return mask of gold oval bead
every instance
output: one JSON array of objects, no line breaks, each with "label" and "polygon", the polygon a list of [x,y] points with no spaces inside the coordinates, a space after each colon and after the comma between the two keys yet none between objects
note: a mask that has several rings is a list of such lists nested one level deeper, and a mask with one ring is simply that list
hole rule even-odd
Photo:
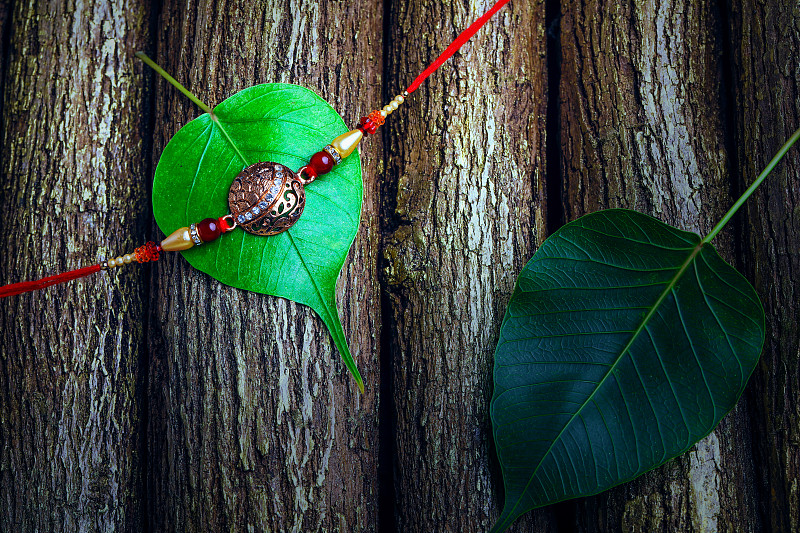
[{"label": "gold oval bead", "polygon": [[342,158],[348,157],[355,149],[363,137],[363,133],[359,129],[355,129],[336,137],[330,144],[335,148]]},{"label": "gold oval bead", "polygon": [[189,249],[195,245],[191,237],[188,227],[183,227],[176,230],[162,241],[160,244],[164,251],[181,251]]}]

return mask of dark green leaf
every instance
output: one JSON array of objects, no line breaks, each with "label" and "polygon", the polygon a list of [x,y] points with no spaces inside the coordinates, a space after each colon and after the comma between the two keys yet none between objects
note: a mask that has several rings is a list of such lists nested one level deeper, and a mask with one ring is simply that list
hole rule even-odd
[{"label": "dark green leaf", "polygon": [[567,499],[594,494],[634,478],[682,453],[708,434],[735,404],[757,362],[764,339],[764,312],[753,287],[695,234],[678,230],[640,213],[618,209],[589,214],[563,227],[546,241],[522,271],[505,317],[495,357],[495,387],[491,407],[494,436],[505,484],[505,507],[494,531],[502,531],[517,517],[528,510]]},{"label": "dark green leaf", "polygon": [[[215,120],[206,113],[183,127],[170,141],[164,150],[155,173],[153,204],[156,221],[165,234],[208,217],[218,217],[228,213],[228,189],[235,176],[247,165],[260,161],[274,161],[296,169],[307,163],[310,157],[347,129],[339,114],[312,91],[295,85],[266,84],[251,87],[233,95],[214,108]],[[346,365],[363,391],[362,381],[348,348],[335,304],[335,283],[359,227],[362,196],[361,166],[358,156],[354,154],[335,167],[333,171],[306,187],[306,207],[299,221],[286,232],[270,237],[254,236],[238,229],[213,242],[183,252],[190,264],[226,284],[252,291],[286,298],[308,305],[318,313],[327,327]]]}]

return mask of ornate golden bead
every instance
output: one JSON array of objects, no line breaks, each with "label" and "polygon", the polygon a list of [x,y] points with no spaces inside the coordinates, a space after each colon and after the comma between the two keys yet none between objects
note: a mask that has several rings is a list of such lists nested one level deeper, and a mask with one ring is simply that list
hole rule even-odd
[{"label": "ornate golden bead", "polygon": [[302,178],[287,166],[273,162],[258,162],[243,169],[230,185],[228,200],[232,216],[243,230],[256,235],[275,235],[288,229],[301,217],[305,204],[305,192]]}]

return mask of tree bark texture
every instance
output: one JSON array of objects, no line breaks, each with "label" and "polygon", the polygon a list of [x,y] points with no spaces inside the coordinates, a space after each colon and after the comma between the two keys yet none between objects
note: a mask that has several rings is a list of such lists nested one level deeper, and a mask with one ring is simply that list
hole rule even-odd
[{"label": "tree bark texture", "polygon": [[[66,1],[43,4],[16,1],[4,27],[4,52],[0,218],[0,284],[23,281],[90,264],[133,247],[143,236],[150,217],[147,196],[149,176],[143,67],[134,60],[133,53],[148,42],[148,6],[143,2]],[[0,301],[0,531],[112,531],[141,529],[143,523],[141,479],[142,377],[148,372],[144,362],[144,271],[132,269],[107,276],[98,276]]]},{"label": "tree bark texture", "polygon": [[[365,195],[361,227],[338,283],[338,308],[367,392],[359,394],[320,319],[302,305],[222,285],[172,253],[154,265],[123,269],[0,301],[0,531],[486,531],[498,515],[504,499],[489,418],[494,347],[516,276],[550,232],[585,213],[614,206],[637,209],[683,229],[706,234],[800,123],[797,57],[800,14],[788,0],[589,2],[578,0],[513,0],[419,89],[361,149]],[[202,112],[132,56],[142,49],[212,107],[244,87],[267,82],[297,83],[318,92],[351,124],[401,91],[492,1],[432,0],[349,2],[206,0],[147,2],[14,1],[0,4],[0,132],[0,284],[31,279],[96,262],[163,236],[152,222],[149,194],[153,171],[170,136]],[[800,260],[800,158],[795,150],[715,241],[718,251],[753,282],[765,304],[768,332],[763,357],[741,401],[714,432],[679,459],[601,495],[542,508],[518,520],[510,531],[790,531],[799,530],[800,344],[797,333]]]},{"label": "tree bark texture", "polygon": [[[356,531],[373,528],[377,520],[377,406],[379,383],[380,302],[376,272],[378,246],[377,191],[380,139],[365,141],[362,227],[340,280],[338,305],[350,346],[364,378],[366,394],[360,395],[321,321],[305,306],[225,286],[190,267],[181,256],[167,257],[154,274],[151,299],[148,464],[149,520],[152,531],[205,531],[209,528],[227,531]],[[161,12],[155,54],[158,62],[212,106],[247,86],[268,82],[296,83],[312,89],[332,104],[352,124],[381,100],[381,4],[284,2],[166,2]],[[167,141],[181,126],[202,112],[162,79],[156,82],[154,164]]]},{"label": "tree bark texture", "polygon": [[[746,216],[741,217],[742,254],[746,259],[746,271],[753,281],[765,308],[767,332],[762,360],[751,381],[749,393],[750,416],[753,421],[753,459],[759,470],[758,488],[765,495],[759,501],[765,529],[776,531],[799,531],[800,526],[800,346],[797,326],[800,318],[800,158],[794,149],[748,202]],[[745,189],[800,123],[800,75],[797,52],[800,46],[799,7],[794,3],[783,0],[769,3],[732,2],[730,38],[734,73],[735,141],[739,189]]]},{"label": "tree bark texture", "polygon": [[[387,172],[383,191],[385,239],[383,265],[392,375],[392,415],[395,432],[395,461],[396,527],[398,531],[486,531],[492,526],[501,506],[491,450],[492,440],[488,411],[492,388],[492,361],[500,324],[518,272],[545,235],[545,118],[547,103],[544,2],[521,2],[504,11],[409,98],[409,105],[387,128]],[[491,6],[489,2],[442,2],[428,1],[395,3],[390,21],[390,80],[407,84],[473,20]],[[519,531],[537,524],[547,525],[536,516],[519,521]]]}]

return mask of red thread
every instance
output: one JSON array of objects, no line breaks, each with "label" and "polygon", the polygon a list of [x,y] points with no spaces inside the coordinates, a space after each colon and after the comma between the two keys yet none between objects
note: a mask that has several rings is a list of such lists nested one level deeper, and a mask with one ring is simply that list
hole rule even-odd
[{"label": "red thread", "polygon": [[11,296],[44,288],[57,284],[87,276],[101,270],[101,265],[97,264],[41,279],[36,281],[21,282],[0,287],[0,298]]},{"label": "red thread", "polygon": [[[227,222],[226,216],[230,216],[231,215],[227,215],[222,217],[218,218],[219,225],[223,233],[226,233],[233,230],[233,226]],[[232,221],[232,216],[231,219]]]},{"label": "red thread", "polygon": [[447,60],[466,42],[500,9],[510,0],[499,0],[494,6],[459,35],[437,59],[424,71],[416,78],[406,91],[409,94],[415,91],[425,80],[431,74],[436,70]]}]

